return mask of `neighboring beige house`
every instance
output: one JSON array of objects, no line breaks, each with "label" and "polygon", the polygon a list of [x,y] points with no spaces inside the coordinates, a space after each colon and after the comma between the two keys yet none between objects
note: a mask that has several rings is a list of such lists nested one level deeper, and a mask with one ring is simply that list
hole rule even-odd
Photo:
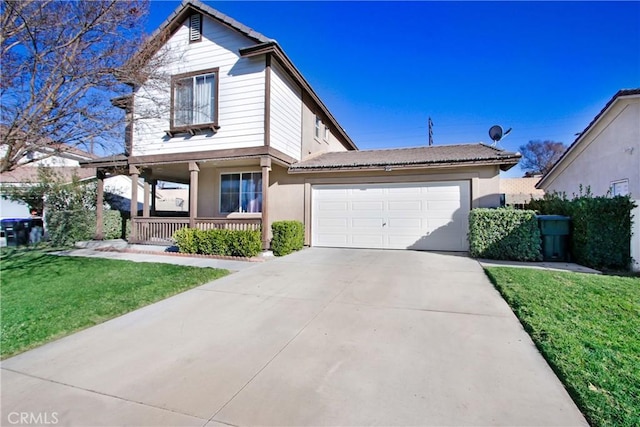
[{"label": "neighboring beige house", "polygon": [[[589,187],[594,195],[630,195],[640,206],[640,89],[619,90],[577,138],[554,166],[538,183],[537,187],[548,192],[556,191],[565,193],[569,196],[579,193],[579,186]],[[640,270],[640,207],[631,212],[634,216],[633,233],[631,245],[631,255],[634,259],[634,270]]]},{"label": "neighboring beige house", "polygon": [[[96,168],[80,168],[80,162],[86,162],[97,158],[97,156],[71,146],[58,146],[51,148],[44,146],[27,154],[30,162],[22,164],[12,171],[0,173],[0,190],[5,186],[18,186],[31,185],[39,180],[39,167],[50,168],[64,182],[70,182],[74,176],[84,182],[96,179]],[[131,180],[129,176],[113,175],[104,180],[104,191],[109,194],[114,202],[113,208],[123,210],[114,196],[122,199],[126,205],[126,211],[129,211],[129,196],[131,192]],[[157,202],[162,210],[171,211],[186,211],[184,204],[179,201],[186,198],[186,190],[177,188],[160,189],[156,194]],[[0,193],[0,219],[11,218],[30,218],[29,207],[23,203],[2,198]],[[143,183],[138,184],[141,192]],[[139,203],[139,210],[142,210],[142,203]],[[40,216],[44,212],[38,212]]]},{"label": "neighboring beige house", "polygon": [[[84,162],[85,167],[96,167],[108,177],[125,167],[133,179],[144,178],[144,204],[142,216],[137,216],[138,187],[131,194],[133,224],[131,242],[167,241],[181,227],[261,229],[264,249],[269,248],[271,224],[279,220],[298,220],[304,222],[306,244],[316,246],[467,251],[468,211],[475,207],[494,207],[500,204],[499,171],[511,168],[519,161],[520,155],[480,144],[360,151],[275,40],[266,37],[198,1],[184,1],[155,33],[156,40],[167,40],[158,52],[169,51],[182,60],[167,63],[163,71],[173,77],[163,90],[146,86],[134,87],[130,97],[117,100],[126,109],[128,119],[127,154]],[[189,184],[188,218],[159,216],[154,195],[158,180]],[[154,97],[163,97],[172,106],[165,116],[150,120],[140,114]]]},{"label": "neighboring beige house", "polygon": [[500,178],[500,191],[503,196],[504,194],[504,203],[506,206],[510,206],[522,208],[532,199],[538,199],[543,197],[545,193],[543,190],[536,188],[536,184],[540,179],[541,175],[537,175],[518,178]]}]

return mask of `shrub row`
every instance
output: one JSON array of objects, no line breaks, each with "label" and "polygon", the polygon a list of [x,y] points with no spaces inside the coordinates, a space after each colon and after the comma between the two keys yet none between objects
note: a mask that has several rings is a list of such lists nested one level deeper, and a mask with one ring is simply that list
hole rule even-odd
[{"label": "shrub row", "polygon": [[[96,215],[95,211],[85,210],[65,210],[61,211],[47,211],[45,219],[45,229],[53,246],[72,246],[75,242],[80,241],[93,239],[96,231]],[[110,210],[105,210],[103,214],[104,222],[103,230],[105,239],[111,239],[126,238],[130,231],[130,221],[126,221],[118,211]]]},{"label": "shrub row", "polygon": [[262,250],[261,234],[260,230],[235,230],[221,229],[203,230],[191,228],[182,228],[174,233],[173,237],[180,252],[185,253],[211,255],[221,255],[226,256],[249,257],[256,256]]},{"label": "shrub row", "polygon": [[302,223],[298,221],[277,221],[272,223],[272,229],[273,237],[271,243],[271,248],[275,256],[283,256],[303,248],[304,244],[304,227]]},{"label": "shrub row", "polygon": [[592,268],[627,269],[631,263],[630,246],[632,218],[631,211],[635,206],[633,201],[627,196],[608,197],[604,196],[593,197],[587,188],[586,194],[575,195],[573,199],[569,200],[564,193],[556,193],[548,194],[542,199],[530,201],[528,207],[537,211],[541,214],[557,214],[571,217],[570,251],[575,262]]},{"label": "shrub row", "polygon": [[470,255],[474,257],[494,259],[525,261],[537,261],[542,259],[541,238],[535,212],[531,210],[517,210],[510,208],[489,209],[485,208],[471,210],[469,217],[469,235]]}]

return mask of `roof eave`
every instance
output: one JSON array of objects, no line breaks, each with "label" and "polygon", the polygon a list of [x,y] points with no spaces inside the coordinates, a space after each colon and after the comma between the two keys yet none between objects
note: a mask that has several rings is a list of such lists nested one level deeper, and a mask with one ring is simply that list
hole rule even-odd
[{"label": "roof eave", "polygon": [[367,170],[380,170],[387,171],[413,169],[434,169],[441,168],[462,167],[485,166],[498,165],[503,172],[518,164],[520,157],[509,159],[478,160],[468,161],[429,162],[415,163],[378,164],[344,165],[317,166],[297,168],[293,166],[289,168],[288,173],[291,174],[315,173],[338,172],[343,172]]}]

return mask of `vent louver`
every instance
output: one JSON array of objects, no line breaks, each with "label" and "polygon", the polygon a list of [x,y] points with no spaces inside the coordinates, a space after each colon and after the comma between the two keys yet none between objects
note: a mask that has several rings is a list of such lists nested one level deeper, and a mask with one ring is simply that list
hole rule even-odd
[{"label": "vent louver", "polygon": [[202,19],[200,14],[191,14],[189,22],[189,36],[191,42],[201,40],[201,31]]}]

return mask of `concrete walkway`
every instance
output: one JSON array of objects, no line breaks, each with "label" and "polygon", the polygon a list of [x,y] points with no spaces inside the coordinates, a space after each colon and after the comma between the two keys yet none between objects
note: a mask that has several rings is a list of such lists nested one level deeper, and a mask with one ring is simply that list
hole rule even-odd
[{"label": "concrete walkway", "polygon": [[564,262],[530,262],[508,261],[484,259],[478,259],[477,261],[484,267],[505,267],[526,268],[539,269],[553,271],[565,271],[592,274],[602,274],[600,271],[579,265],[579,264]]},{"label": "concrete walkway", "polygon": [[56,255],[73,256],[125,260],[137,262],[149,262],[162,263],[200,267],[206,267],[226,269],[232,271],[238,271],[250,268],[261,262],[210,258],[204,257],[194,257],[163,253],[150,251],[147,253],[136,253],[86,249],[72,249],[70,250],[51,252]]},{"label": "concrete walkway", "polygon": [[479,263],[464,256],[422,252],[324,249],[313,248],[257,265],[2,362],[2,425],[8,424],[8,413],[55,414],[59,425],[185,425],[202,426],[249,425],[323,426],[366,425],[414,426],[419,425],[587,425],[584,419],[511,311],[486,278]]}]

